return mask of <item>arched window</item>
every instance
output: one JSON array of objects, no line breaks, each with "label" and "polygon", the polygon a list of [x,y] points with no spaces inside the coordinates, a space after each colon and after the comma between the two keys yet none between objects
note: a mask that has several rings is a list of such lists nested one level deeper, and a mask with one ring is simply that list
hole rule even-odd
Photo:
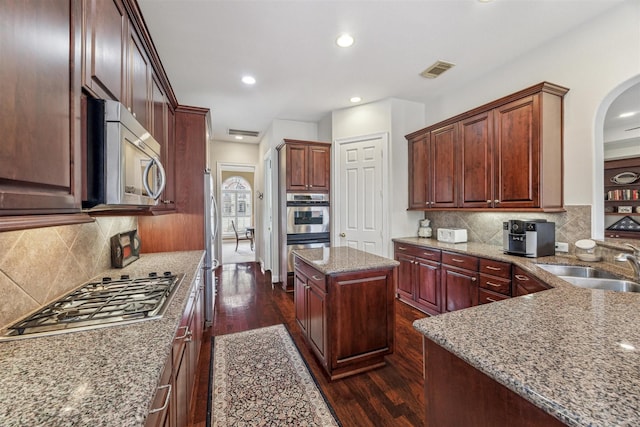
[{"label": "arched window", "polygon": [[244,230],[248,227],[252,225],[252,191],[250,183],[244,178],[240,176],[231,176],[222,183],[222,229],[223,237],[235,237],[231,222],[233,220],[239,233],[244,235]]}]

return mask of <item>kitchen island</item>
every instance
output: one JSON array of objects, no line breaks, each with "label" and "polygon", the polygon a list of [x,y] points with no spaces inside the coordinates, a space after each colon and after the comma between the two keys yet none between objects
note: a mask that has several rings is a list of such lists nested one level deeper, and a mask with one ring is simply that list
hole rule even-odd
[{"label": "kitchen island", "polygon": [[341,378],[384,366],[384,357],[394,351],[395,310],[394,303],[396,261],[347,247],[331,247],[326,248],[294,250],[294,299],[296,320],[307,343],[331,380]]},{"label": "kitchen island", "polygon": [[[443,418],[452,426],[469,415],[467,409],[475,409],[473,425],[540,425],[531,422],[526,411],[518,413],[512,411],[514,396],[523,399],[566,425],[575,426],[640,426],[640,305],[640,294],[585,289],[576,287],[537,267],[536,263],[588,265],[569,256],[554,256],[531,259],[505,255],[500,247],[477,243],[447,244],[431,239],[403,238],[394,241],[474,255],[512,263],[553,287],[548,290],[414,321],[414,327],[424,335],[425,353],[425,386],[427,410],[427,426],[441,425]],[[438,386],[445,382],[438,374],[446,371],[452,374],[446,381],[457,384],[458,389],[447,395],[446,402],[434,400],[452,389],[438,390]],[[596,263],[592,266],[621,274],[630,271],[608,263]],[[489,424],[493,415],[491,406],[504,411],[501,424]],[[494,395],[487,394],[487,381],[504,388],[510,392],[497,391]],[[478,373],[471,381],[467,375],[471,369]]]},{"label": "kitchen island", "polygon": [[158,272],[171,271],[176,274],[183,273],[184,277],[176,289],[162,318],[125,325],[39,337],[0,342],[0,427],[39,426],[112,426],[125,427],[144,426],[166,362],[171,353],[175,337],[185,308],[191,297],[191,286],[197,278],[204,251],[142,254],[140,259],[124,268],[105,271],[99,277],[129,274],[133,277],[145,276],[152,271]]}]

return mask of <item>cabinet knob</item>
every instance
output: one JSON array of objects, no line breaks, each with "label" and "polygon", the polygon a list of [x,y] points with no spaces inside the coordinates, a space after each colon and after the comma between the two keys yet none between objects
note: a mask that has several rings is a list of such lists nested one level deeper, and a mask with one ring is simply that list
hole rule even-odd
[{"label": "cabinet knob", "polygon": [[342,232],[341,234],[340,232],[340,237],[346,237],[346,233]]},{"label": "cabinet knob", "polygon": [[487,200],[487,202],[486,200],[487,204],[491,204],[491,200]]},{"label": "cabinet knob", "polygon": [[497,199],[493,201],[495,202],[494,203],[498,204],[499,203],[501,202]]},{"label": "cabinet knob", "polygon": [[478,280],[477,279],[476,277],[472,277],[471,280],[472,281],[474,282]]}]

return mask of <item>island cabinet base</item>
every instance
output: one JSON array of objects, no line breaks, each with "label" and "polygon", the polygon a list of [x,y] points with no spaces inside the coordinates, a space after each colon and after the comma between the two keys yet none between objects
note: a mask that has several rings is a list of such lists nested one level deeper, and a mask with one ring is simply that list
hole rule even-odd
[{"label": "island cabinet base", "polygon": [[457,426],[492,427],[547,427],[566,426],[561,422],[522,397],[497,382],[442,347],[427,338],[423,338],[425,387],[426,427]]},{"label": "island cabinet base", "polygon": [[395,286],[393,268],[329,274],[325,275],[298,258],[295,262],[294,295],[296,318],[307,343],[331,380],[335,380],[384,366],[386,355],[393,353],[394,347],[395,314],[394,297]]}]

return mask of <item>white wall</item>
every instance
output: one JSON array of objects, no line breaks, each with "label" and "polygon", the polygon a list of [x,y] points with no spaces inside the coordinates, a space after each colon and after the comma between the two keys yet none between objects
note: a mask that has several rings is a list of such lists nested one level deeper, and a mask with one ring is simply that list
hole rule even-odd
[{"label": "white wall", "polygon": [[[373,134],[385,132],[389,134],[389,159],[385,159],[388,163],[390,173],[387,178],[390,191],[388,207],[389,211],[389,234],[391,238],[412,235],[417,235],[418,221],[425,216],[423,212],[407,211],[408,201],[408,144],[404,136],[425,126],[425,106],[421,103],[391,98],[385,100],[334,111],[332,115],[332,140]],[[392,256],[392,248],[389,244],[387,256]],[[341,208],[334,203],[334,210]]]},{"label": "white wall", "polygon": [[[272,177],[273,189],[264,188],[265,199],[269,197],[274,210],[277,210],[278,202],[278,155],[276,147],[282,143],[284,139],[293,139],[318,141],[318,123],[287,120],[274,120],[263,136],[258,149],[259,155],[259,162],[261,166],[260,177],[261,183],[264,183],[263,166],[265,158],[270,157],[272,162]],[[277,219],[279,213],[273,212],[273,222],[269,224],[268,218],[263,211],[264,207],[267,203],[263,202],[256,205],[257,210],[256,214],[257,224],[262,224],[262,229],[256,229],[256,246],[261,248],[258,254],[258,259],[264,266],[265,252],[270,250],[272,262],[270,267],[273,283],[281,281],[278,260],[279,249],[278,236],[280,232]],[[271,228],[272,241],[265,240],[263,231]]]},{"label": "white wall", "polygon": [[593,204],[594,190],[595,163],[594,122],[598,108],[607,94],[620,83],[640,73],[640,2],[635,0],[627,2],[592,21],[533,51],[523,53],[522,57],[508,65],[495,70],[489,75],[482,76],[465,86],[434,99],[426,105],[427,124],[431,124],[542,81],[549,81],[569,88],[564,104],[564,192],[566,205],[578,205]]}]

